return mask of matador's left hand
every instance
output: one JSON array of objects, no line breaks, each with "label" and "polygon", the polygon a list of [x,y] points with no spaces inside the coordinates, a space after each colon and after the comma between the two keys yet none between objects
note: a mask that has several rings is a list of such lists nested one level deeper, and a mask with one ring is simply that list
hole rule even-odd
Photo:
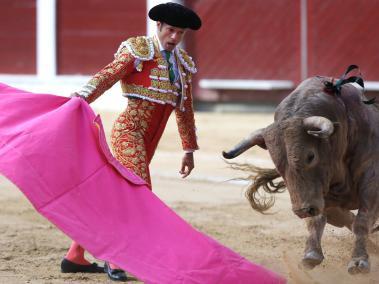
[{"label": "matador's left hand", "polygon": [[194,160],[193,153],[185,153],[185,154],[182,160],[182,164],[180,172],[179,172],[182,176],[182,178],[185,178],[190,174],[194,167]]}]

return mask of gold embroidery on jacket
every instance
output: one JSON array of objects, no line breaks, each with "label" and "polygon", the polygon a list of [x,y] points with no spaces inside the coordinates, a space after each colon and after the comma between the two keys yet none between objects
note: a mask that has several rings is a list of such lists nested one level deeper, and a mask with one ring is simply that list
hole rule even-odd
[{"label": "gold embroidery on jacket", "polygon": [[159,103],[168,103],[174,106],[175,106],[177,101],[177,97],[174,93],[170,92],[164,93],[157,91],[149,89],[146,87],[133,84],[122,84],[122,89],[124,93],[127,97],[131,96],[132,97],[146,98],[148,100]]},{"label": "gold embroidery on jacket", "polygon": [[155,88],[162,90],[173,91],[174,88],[170,82],[171,81],[161,81],[152,79],[151,81],[151,85],[154,89]]},{"label": "gold embroidery on jacket", "polygon": [[153,50],[151,50],[151,42],[150,44],[151,39],[148,38],[143,36],[138,36],[140,37],[134,37],[130,38],[127,40],[127,44],[130,48],[132,52],[137,58],[143,59],[151,57]]},{"label": "gold embroidery on jacket", "polygon": [[179,60],[186,70],[193,74],[197,72],[197,70],[194,62],[192,58],[193,57],[190,57],[186,51],[180,48],[178,48],[178,52],[177,53]]},{"label": "gold embroidery on jacket", "polygon": [[143,61],[140,61],[136,67],[136,70],[139,72],[141,72],[143,68]]},{"label": "gold embroidery on jacket", "polygon": [[166,66],[167,68],[167,60],[165,59],[161,56],[157,58],[157,64],[161,66]]},{"label": "gold embroidery on jacket", "polygon": [[184,102],[184,112],[177,107],[175,110],[176,117],[178,128],[179,133],[182,141],[182,145],[183,149],[188,150],[194,150],[198,149],[196,133],[194,115],[193,110],[193,106],[192,97],[190,93],[190,85],[188,90]]},{"label": "gold embroidery on jacket", "polygon": [[126,75],[129,66],[134,63],[134,58],[128,53],[126,49],[122,49],[113,62],[109,64],[93,76],[92,78],[78,93],[86,97],[88,102],[91,102],[101,95],[108,89],[124,76]]},{"label": "gold embroidery on jacket", "polygon": [[165,77],[165,78],[169,78],[168,71],[163,69],[156,68],[152,68],[151,71],[151,73],[150,74],[154,76]]},{"label": "gold embroidery on jacket", "polygon": [[124,166],[132,171],[150,184],[151,184],[148,166],[146,147],[144,139],[149,123],[151,120],[152,112],[155,108],[154,105],[146,101],[140,100],[129,100],[127,109],[122,113],[119,116],[115,122],[112,131],[111,142],[113,153],[117,160]]}]

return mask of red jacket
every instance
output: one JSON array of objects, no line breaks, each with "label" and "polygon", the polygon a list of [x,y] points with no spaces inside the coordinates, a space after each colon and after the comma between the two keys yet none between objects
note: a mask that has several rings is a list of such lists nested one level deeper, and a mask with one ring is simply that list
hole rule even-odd
[{"label": "red jacket", "polygon": [[197,71],[191,57],[182,49],[176,48],[174,53],[179,72],[180,81],[172,84],[169,79],[168,64],[159,51],[158,44],[154,38],[141,36],[130,38],[121,44],[115,55],[115,60],[106,66],[93,77],[78,93],[86,98],[89,103],[95,100],[118,81],[121,81],[123,95],[127,97],[136,97],[156,103],[165,104],[169,104],[175,107],[176,116],[180,135],[182,140],[183,149],[188,150],[194,150],[198,149],[196,138],[192,98],[192,75]]}]

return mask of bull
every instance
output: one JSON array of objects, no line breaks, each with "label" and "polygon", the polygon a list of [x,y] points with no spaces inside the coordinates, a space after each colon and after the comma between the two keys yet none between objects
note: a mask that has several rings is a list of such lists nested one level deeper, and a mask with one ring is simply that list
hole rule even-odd
[{"label": "bull", "polygon": [[[379,111],[376,103],[368,104],[361,88],[357,88],[354,84],[336,84],[333,78],[317,76],[305,80],[279,104],[275,111],[274,122],[266,127],[255,131],[229,151],[223,152],[225,159],[231,159],[256,145],[268,151],[276,169],[264,169],[251,166],[250,169],[255,172],[253,180],[246,193],[252,207],[262,213],[273,205],[273,200],[262,199],[258,189],[262,187],[266,192],[275,193],[286,187],[289,193],[293,212],[299,217],[305,219],[309,233],[306,243],[302,263],[306,268],[312,268],[320,264],[324,258],[321,243],[322,236],[326,223],[339,227],[346,227],[352,231],[355,237],[351,260],[348,264],[348,272],[352,274],[369,272],[370,267],[366,244],[369,234],[376,230],[375,225],[379,215]],[[274,182],[278,178],[282,178],[281,182]],[[356,215],[351,210],[357,210]]]}]

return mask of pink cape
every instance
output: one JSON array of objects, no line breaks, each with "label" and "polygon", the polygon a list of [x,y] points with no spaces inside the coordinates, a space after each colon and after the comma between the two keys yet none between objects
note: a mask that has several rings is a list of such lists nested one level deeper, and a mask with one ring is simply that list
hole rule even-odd
[{"label": "pink cape", "polygon": [[145,182],[117,162],[107,146],[100,118],[94,114],[89,105],[78,97],[72,99],[51,95],[31,93],[0,84],[0,171],[22,191],[40,214],[44,216],[72,239],[76,241],[98,259],[106,260],[116,264],[146,283],[286,283],[282,277],[260,266],[254,264],[195,229],[178,216],[147,188]]}]

